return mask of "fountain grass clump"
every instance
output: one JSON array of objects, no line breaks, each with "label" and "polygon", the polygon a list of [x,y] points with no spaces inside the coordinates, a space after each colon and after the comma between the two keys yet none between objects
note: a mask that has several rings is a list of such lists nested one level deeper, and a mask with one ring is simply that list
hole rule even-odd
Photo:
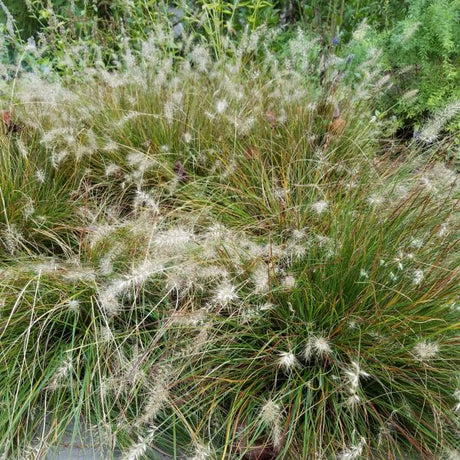
[{"label": "fountain grass clump", "polygon": [[335,56],[325,69],[318,69],[315,44],[299,34],[281,60],[270,52],[270,36],[248,35],[239,45],[223,40],[225,53],[216,60],[208,44],[185,38],[175,59],[160,41],[174,39],[166,34],[150,37],[139,54],[125,53],[123,71],[86,67],[73,79],[22,71],[9,89],[9,120],[1,137],[1,243],[0,378],[1,384],[0,451],[4,458],[41,455],[58,442],[73,419],[75,435],[86,427],[98,428],[94,443],[111,454],[118,447],[128,459],[154,458],[154,447],[176,457],[249,459],[266,458],[394,458],[408,452],[430,458],[454,458],[458,435],[459,349],[459,192],[457,176],[439,162],[437,145],[423,150],[414,144],[399,149],[399,155],[378,143],[387,122],[372,115],[373,94],[386,84],[375,66],[375,53],[361,68],[363,79],[353,88],[342,82],[347,63]]}]

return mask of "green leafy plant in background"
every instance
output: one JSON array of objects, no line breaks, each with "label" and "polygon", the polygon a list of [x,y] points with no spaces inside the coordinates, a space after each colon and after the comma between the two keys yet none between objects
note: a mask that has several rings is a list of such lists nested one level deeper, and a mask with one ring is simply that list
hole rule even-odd
[{"label": "green leafy plant in background", "polygon": [[[456,0],[414,0],[405,2],[343,1],[308,3],[285,2],[283,6],[286,10],[292,4],[294,23],[321,37],[321,44],[327,55],[334,48],[335,53],[343,57],[353,57],[346,77],[352,85],[361,78],[361,73],[355,70],[372,49],[381,50],[379,62],[387,71],[393,83],[393,89],[383,94],[378,105],[380,114],[384,113],[395,117],[394,127],[401,137],[410,137],[430,118],[443,111],[446,106],[451,105],[460,99],[460,79],[458,70],[460,65],[460,3]],[[454,114],[446,125],[451,134],[459,131],[459,118]]]},{"label": "green leafy plant in background", "polygon": [[[392,76],[393,88],[382,100],[383,107],[392,106],[394,112],[398,117],[401,129],[409,129],[413,125],[417,130],[426,118],[440,111],[448,105],[460,101],[460,2],[456,0],[415,0],[410,3],[407,17],[396,23],[394,27],[378,35],[377,41],[383,51],[383,63]],[[455,121],[450,124],[451,131],[455,132],[460,128],[459,118],[454,116]]]},{"label": "green leafy plant in background", "polygon": [[339,0],[333,0],[329,2],[318,0],[307,2],[292,0],[280,0],[275,4],[281,11],[286,23],[296,23],[305,27],[311,32],[322,35],[326,43],[330,42],[335,35],[342,42],[348,42],[357,26],[365,20],[379,31],[389,28],[398,20],[404,18],[410,0],[399,1],[395,0],[386,0],[382,2],[377,2],[373,0],[353,0],[349,1]]},{"label": "green leafy plant in background", "polygon": [[231,1],[225,0],[216,0],[212,1],[200,0],[196,0],[188,2],[170,2],[185,12],[185,27],[191,27],[196,34],[203,36],[207,40],[214,41],[215,52],[218,54],[222,53],[223,47],[220,41],[223,37],[228,36],[237,41],[241,35],[246,29],[254,30],[263,25],[267,27],[272,27],[277,25],[279,20],[278,12],[274,6],[273,2],[268,0],[258,0],[254,1],[238,0]]},{"label": "green leafy plant in background", "polygon": [[39,29],[40,23],[30,16],[30,11],[28,7],[29,2],[26,0],[3,0],[3,3],[8,12],[3,8],[0,8],[0,23],[6,24],[8,14],[11,14],[15,21],[15,24],[21,35],[25,40],[36,33]]}]

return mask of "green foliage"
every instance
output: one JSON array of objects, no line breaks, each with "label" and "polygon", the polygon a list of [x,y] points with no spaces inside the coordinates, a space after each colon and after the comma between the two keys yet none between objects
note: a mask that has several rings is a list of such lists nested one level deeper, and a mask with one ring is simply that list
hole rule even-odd
[{"label": "green foliage", "polygon": [[[27,6],[27,0],[4,0],[3,2],[6,7],[14,18],[15,20],[15,24],[21,35],[24,40],[31,36],[37,31],[39,27],[39,23],[30,16],[30,12]],[[4,10],[0,7],[0,23],[4,24],[7,20],[6,14]]]},{"label": "green foliage", "polygon": [[[383,98],[383,104],[387,107],[392,106],[402,125],[412,123],[418,125],[430,114],[436,113],[450,103],[460,101],[460,2],[456,0],[413,0],[410,5],[407,17],[397,23],[394,27],[378,36],[377,41],[384,51],[383,60],[386,67],[393,76],[394,88],[389,94],[390,99]],[[457,124],[451,124],[452,131],[460,128],[457,117]],[[407,93],[414,90],[418,93],[412,97],[406,97]]]},{"label": "green foliage", "polygon": [[272,2],[267,0],[258,0],[254,1],[240,0],[233,1],[223,0],[218,0],[209,2],[205,0],[195,0],[191,6],[198,8],[206,14],[206,16],[211,16],[217,28],[216,31],[234,34],[248,26],[253,30],[263,25],[268,26],[276,25],[278,21],[277,13]]},{"label": "green foliage", "polygon": [[[297,9],[298,24],[320,36],[323,49],[326,56],[335,48],[338,55],[345,57],[354,56],[347,67],[348,71],[345,77],[352,85],[361,78],[360,66],[375,49],[381,50],[381,57],[376,61],[376,65],[383,66],[391,77],[393,87],[387,92],[382,92],[378,111],[395,117],[395,127],[403,137],[411,136],[414,129],[418,130],[429,118],[460,99],[460,78],[458,70],[460,66],[460,2],[456,0],[413,0],[405,2],[393,1],[378,2],[370,1],[299,2]],[[453,117],[446,128],[454,133],[460,129],[459,117]]]},{"label": "green foliage", "polygon": [[326,43],[332,40],[335,35],[343,42],[348,42],[357,26],[365,20],[378,30],[384,30],[391,26],[398,20],[404,18],[410,0],[387,0],[380,2],[373,0],[332,0],[327,2],[316,0],[305,2],[297,0],[279,0],[275,4],[282,13],[285,22],[294,22],[317,34],[322,35]]},{"label": "green foliage", "polygon": [[215,53],[219,54],[223,52],[223,46],[221,42],[224,36],[230,37],[236,42],[240,39],[245,30],[255,30],[261,26],[270,27],[276,26],[279,20],[278,12],[275,8],[273,2],[268,0],[258,0],[254,1],[246,0],[215,0],[211,1],[203,0],[195,0],[190,2],[172,2],[178,8],[183,9],[185,16],[184,26],[187,31],[192,30],[198,35],[203,37],[207,41],[214,43]]}]

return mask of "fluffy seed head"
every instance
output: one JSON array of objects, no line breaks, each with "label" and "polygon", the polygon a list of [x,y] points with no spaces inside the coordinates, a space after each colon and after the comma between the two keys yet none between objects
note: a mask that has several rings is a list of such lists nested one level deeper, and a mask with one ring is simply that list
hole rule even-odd
[{"label": "fluffy seed head", "polygon": [[269,280],[268,267],[264,264],[257,266],[252,275],[252,277],[255,287],[255,294],[261,294],[267,292],[269,289]]},{"label": "fluffy seed head", "polygon": [[429,360],[435,358],[438,354],[440,349],[439,344],[434,342],[422,341],[415,345],[413,349],[413,352],[416,358],[421,361]]},{"label": "fluffy seed head", "polygon": [[264,405],[261,410],[260,415],[261,418],[266,424],[271,425],[278,421],[281,413],[281,409],[279,404],[275,403],[272,399],[269,399]]},{"label": "fluffy seed head", "polygon": [[294,276],[288,275],[282,280],[282,284],[285,289],[289,290],[294,289],[296,282],[296,280]]},{"label": "fluffy seed head", "polygon": [[39,183],[45,183],[46,179],[46,173],[41,169],[37,169],[35,172],[35,177]]},{"label": "fluffy seed head", "polygon": [[161,247],[173,248],[177,248],[183,246],[187,244],[191,241],[193,237],[192,233],[186,230],[179,228],[173,228],[166,231],[159,233],[154,239],[155,244]]},{"label": "fluffy seed head", "polygon": [[331,354],[333,352],[332,351],[329,340],[325,337],[324,336],[320,336],[318,337],[313,337],[312,342],[312,346],[316,354],[321,357],[324,357]]},{"label": "fluffy seed head", "polygon": [[312,345],[312,341],[310,338],[306,343],[303,355],[305,360],[308,361],[313,357],[314,353]]},{"label": "fluffy seed head", "polygon": [[353,408],[362,401],[358,394],[354,393],[347,398],[346,403],[347,406]]},{"label": "fluffy seed head", "polygon": [[139,439],[139,442],[133,445],[126,453],[122,458],[124,460],[138,460],[142,458],[153,439],[157,427],[152,427],[149,431],[145,437]]},{"label": "fluffy seed head", "polygon": [[73,300],[69,300],[66,305],[67,305],[68,309],[73,312],[78,312],[80,308],[80,304],[79,300],[75,299],[71,299]]},{"label": "fluffy seed head", "polygon": [[359,442],[355,445],[353,445],[346,449],[338,456],[338,460],[354,460],[360,458],[363,452],[364,447],[365,443],[365,439],[361,438]]},{"label": "fluffy seed head", "polygon": [[278,365],[286,371],[291,371],[294,367],[298,367],[299,363],[295,355],[290,351],[286,352],[280,352],[279,354]]},{"label": "fluffy seed head", "polygon": [[123,460],[138,460],[142,458],[146,451],[147,447],[147,443],[143,440],[141,440],[141,441],[132,446],[127,453],[123,456]]},{"label": "fluffy seed head", "polygon": [[51,390],[57,390],[62,383],[70,374],[73,368],[73,364],[71,356],[67,355],[64,359],[59,367],[55,371],[48,387]]},{"label": "fluffy seed head", "polygon": [[319,215],[326,211],[329,205],[327,202],[322,200],[312,204],[311,206],[314,211]]},{"label": "fluffy seed head", "polygon": [[413,284],[417,286],[421,284],[424,278],[424,272],[421,270],[415,270],[413,273],[412,280]]},{"label": "fluffy seed head", "polygon": [[360,377],[364,377],[365,378],[370,377],[370,374],[362,370],[358,362],[352,360],[350,368],[344,370],[345,377],[348,385],[348,390],[351,396],[350,397],[355,399],[355,402],[359,402],[359,398],[356,393],[358,389],[359,385]]},{"label": "fluffy seed head", "polygon": [[454,412],[460,412],[460,390],[456,390],[453,395],[457,402],[453,408]]},{"label": "fluffy seed head", "polygon": [[194,456],[189,458],[189,460],[206,460],[212,457],[213,451],[211,447],[210,446],[200,442],[195,445],[195,449]]},{"label": "fluffy seed head", "polygon": [[216,104],[216,112],[220,114],[224,113],[227,107],[227,101],[225,100],[219,100]]},{"label": "fluffy seed head", "polygon": [[216,289],[214,299],[215,303],[221,306],[226,306],[238,299],[238,296],[236,291],[236,287],[227,282],[220,286]]},{"label": "fluffy seed head", "polygon": [[98,341],[103,342],[110,342],[113,338],[113,334],[109,326],[100,326],[97,332],[98,340]]}]

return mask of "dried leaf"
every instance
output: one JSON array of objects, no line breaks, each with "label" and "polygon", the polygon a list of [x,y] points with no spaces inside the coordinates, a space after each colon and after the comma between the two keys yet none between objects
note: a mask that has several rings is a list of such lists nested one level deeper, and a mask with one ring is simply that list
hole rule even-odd
[{"label": "dried leaf", "polygon": [[272,110],[267,110],[265,114],[266,118],[267,122],[268,121],[272,128],[276,126],[277,118],[275,112],[271,111]]},{"label": "dried leaf", "polygon": [[175,165],[174,166],[174,170],[177,175],[179,178],[179,180],[184,181],[188,178],[188,175],[183,164],[179,161],[176,161]]},{"label": "dried leaf", "polygon": [[260,152],[258,148],[256,147],[246,147],[245,150],[245,156],[249,159],[257,158],[260,157]]}]

